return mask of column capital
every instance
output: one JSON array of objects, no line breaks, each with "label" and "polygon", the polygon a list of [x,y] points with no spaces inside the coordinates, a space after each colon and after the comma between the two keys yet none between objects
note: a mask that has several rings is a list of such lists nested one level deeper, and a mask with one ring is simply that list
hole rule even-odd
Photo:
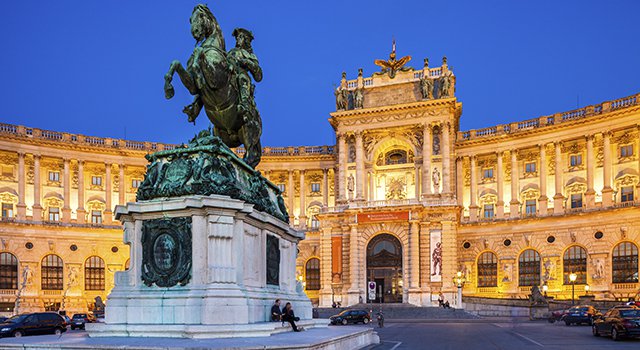
[{"label": "column capital", "polygon": [[322,168],[322,170],[324,174],[328,174],[329,170],[329,168]]},{"label": "column capital", "polygon": [[585,138],[587,142],[592,141],[594,140],[595,136],[594,134],[588,134],[590,135],[585,135]]},{"label": "column capital", "polygon": [[19,158],[25,158],[23,157],[27,154],[23,151],[17,151],[19,152],[15,152],[17,153]]},{"label": "column capital", "polygon": [[613,136],[613,132],[610,130],[606,131],[605,131],[601,134],[603,134],[603,137],[609,138]]},{"label": "column capital", "polygon": [[80,166],[84,165],[85,161],[81,159],[78,159],[76,160],[79,166]]},{"label": "column capital", "polygon": [[37,154],[32,154],[34,158],[34,160],[38,160],[38,162],[41,158],[41,155]]},{"label": "column capital", "polygon": [[353,132],[353,133],[356,138],[362,138],[365,132],[366,131],[361,130],[357,130]]},{"label": "column capital", "polygon": [[64,163],[69,163],[71,160],[71,158],[69,157],[64,157],[62,158]]}]

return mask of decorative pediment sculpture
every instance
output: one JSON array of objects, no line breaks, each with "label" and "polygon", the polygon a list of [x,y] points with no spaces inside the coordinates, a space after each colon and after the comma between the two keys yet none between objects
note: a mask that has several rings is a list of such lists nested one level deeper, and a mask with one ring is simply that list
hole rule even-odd
[{"label": "decorative pediment sculpture", "polygon": [[384,60],[378,59],[373,62],[382,68],[382,74],[387,73],[391,79],[395,78],[396,71],[409,69],[403,67],[411,60],[411,56],[405,56],[396,61],[396,49],[395,40],[393,40],[392,47],[392,52],[391,52],[388,60]]}]

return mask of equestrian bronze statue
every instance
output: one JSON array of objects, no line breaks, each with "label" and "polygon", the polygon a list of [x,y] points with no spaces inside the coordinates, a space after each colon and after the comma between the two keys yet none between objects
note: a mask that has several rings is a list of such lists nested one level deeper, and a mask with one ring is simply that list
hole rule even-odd
[{"label": "equestrian bronze statue", "polygon": [[194,8],[190,20],[191,32],[196,41],[196,46],[187,63],[186,70],[178,60],[172,62],[169,70],[165,77],[165,96],[168,100],[173,97],[175,92],[172,83],[173,75],[177,72],[180,80],[194,98],[193,102],[183,109],[190,122],[195,122],[203,106],[209,119],[214,126],[214,132],[228,147],[233,148],[245,145],[244,161],[254,169],[259,163],[261,158],[261,150],[260,138],[262,130],[262,122],[254,100],[254,86],[250,74],[256,82],[262,81],[262,71],[251,45],[253,34],[246,29],[236,28],[232,34],[236,39],[236,47],[227,52],[222,31],[215,17],[206,5],[200,4]]}]

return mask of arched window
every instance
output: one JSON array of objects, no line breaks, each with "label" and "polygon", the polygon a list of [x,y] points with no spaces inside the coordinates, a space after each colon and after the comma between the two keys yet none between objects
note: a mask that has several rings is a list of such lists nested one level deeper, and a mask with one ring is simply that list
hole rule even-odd
[{"label": "arched window", "polygon": [[519,286],[536,286],[540,285],[540,274],[541,270],[540,263],[540,256],[538,252],[532,249],[524,250],[520,255],[519,260]]},{"label": "arched window", "polygon": [[306,283],[306,290],[320,290],[320,262],[318,258],[312,258],[307,261],[305,269]]},{"label": "arched window", "polygon": [[495,254],[491,252],[485,252],[480,255],[477,262],[478,280],[478,287],[497,287],[497,258]]},{"label": "arched window", "polygon": [[86,260],[85,265],[85,290],[105,290],[105,268],[103,259],[97,256],[92,256]]},{"label": "arched window", "polygon": [[9,253],[0,253],[0,289],[18,289],[18,260],[13,254]]},{"label": "arched window", "polygon": [[390,151],[385,154],[385,165],[404,164],[408,162],[408,160],[407,151],[399,149],[395,149],[395,150]]},{"label": "arched window", "polygon": [[614,247],[613,251],[612,264],[612,279],[613,283],[638,283],[638,249],[636,245],[630,242],[623,242]]},{"label": "arched window", "polygon": [[575,284],[587,284],[587,251],[582,247],[575,245],[566,250],[563,257],[563,280],[565,285],[571,285],[569,275],[574,272],[577,276]]},{"label": "arched window", "polygon": [[63,260],[59,256],[51,254],[44,257],[41,263],[41,284],[42,290],[63,290]]}]

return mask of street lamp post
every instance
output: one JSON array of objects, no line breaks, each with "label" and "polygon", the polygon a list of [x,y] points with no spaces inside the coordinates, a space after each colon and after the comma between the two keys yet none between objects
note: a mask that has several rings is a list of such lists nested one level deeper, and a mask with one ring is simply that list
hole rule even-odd
[{"label": "street lamp post", "polygon": [[457,271],[455,279],[454,277],[454,282],[456,283],[457,289],[457,304],[459,308],[462,308],[462,289],[463,285],[466,281],[461,271]]},{"label": "street lamp post", "polygon": [[578,276],[574,273],[570,273],[569,277],[572,287],[572,305],[574,305],[575,299],[575,284],[577,277]]}]

